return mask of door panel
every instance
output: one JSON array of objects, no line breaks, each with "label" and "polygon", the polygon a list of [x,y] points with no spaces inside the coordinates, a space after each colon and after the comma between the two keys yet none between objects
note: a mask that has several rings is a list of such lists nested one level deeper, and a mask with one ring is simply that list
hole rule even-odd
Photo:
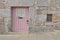
[{"label": "door panel", "polygon": [[[26,23],[29,21],[29,8],[22,8],[18,7],[20,8],[13,8],[12,17],[12,31],[15,32],[28,32],[28,27],[29,29],[28,23]],[[28,21],[27,21],[27,20],[28,20]]]}]

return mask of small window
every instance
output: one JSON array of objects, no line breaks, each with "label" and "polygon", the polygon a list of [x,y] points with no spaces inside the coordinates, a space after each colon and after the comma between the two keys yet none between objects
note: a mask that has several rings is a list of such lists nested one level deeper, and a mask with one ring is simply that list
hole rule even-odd
[{"label": "small window", "polygon": [[52,14],[47,14],[47,22],[52,22]]},{"label": "small window", "polygon": [[25,16],[25,9],[23,8],[16,8],[16,12],[18,17],[21,18]]}]

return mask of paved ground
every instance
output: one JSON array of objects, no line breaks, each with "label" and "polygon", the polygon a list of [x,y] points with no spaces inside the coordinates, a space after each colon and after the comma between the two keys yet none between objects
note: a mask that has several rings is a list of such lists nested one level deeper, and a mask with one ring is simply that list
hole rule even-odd
[{"label": "paved ground", "polygon": [[0,40],[60,40],[60,32],[48,32],[44,33],[40,33],[36,34],[32,33],[31,34],[23,33],[25,34],[21,33],[15,34],[4,35],[0,35]]}]

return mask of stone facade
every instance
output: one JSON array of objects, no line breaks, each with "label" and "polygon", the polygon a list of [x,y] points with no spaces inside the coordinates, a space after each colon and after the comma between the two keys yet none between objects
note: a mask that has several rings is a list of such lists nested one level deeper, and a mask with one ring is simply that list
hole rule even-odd
[{"label": "stone facade", "polygon": [[[29,20],[30,18],[29,23],[29,31],[32,32],[45,32],[54,31],[59,29],[60,31],[60,11],[59,13],[60,9],[60,5],[58,3],[59,0],[56,1],[56,0],[51,1],[53,0],[44,0],[46,1],[42,0],[7,0],[3,1],[5,0],[0,0],[0,17],[4,18],[4,19],[3,23],[4,22],[3,26],[4,24],[3,28],[4,26],[3,31],[5,27],[5,31],[8,32],[11,30],[11,10],[10,10],[12,6],[29,6],[29,11],[30,15]],[[47,14],[52,14],[53,15],[52,18],[52,22],[48,22],[46,21],[47,17]]]}]

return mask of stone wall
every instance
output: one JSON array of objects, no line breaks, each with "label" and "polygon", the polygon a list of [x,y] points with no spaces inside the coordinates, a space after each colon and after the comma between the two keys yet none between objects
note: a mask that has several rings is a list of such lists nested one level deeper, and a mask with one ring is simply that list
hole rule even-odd
[{"label": "stone wall", "polygon": [[[40,8],[35,11],[36,12],[35,15],[35,20],[34,25],[35,23],[34,27],[31,28],[31,32],[51,32],[56,30],[60,30],[60,26],[59,28],[60,24],[60,11],[59,13],[60,9],[57,7],[60,7],[56,5],[55,0],[51,1],[53,0],[51,0],[50,5],[46,6],[37,6]],[[47,17],[47,14],[52,14],[52,22],[48,22],[46,21]]]},{"label": "stone wall", "polygon": [[[10,33],[11,29],[11,6],[29,6],[29,13],[30,13],[29,17],[30,15],[29,20],[30,18],[29,23],[29,31],[32,32],[46,32],[53,31],[59,29],[60,29],[59,25],[60,27],[60,11],[59,13],[60,9],[58,3],[57,5],[57,0],[55,5],[55,1],[54,3],[55,0],[52,1],[48,0],[43,1],[45,0],[7,0],[5,1],[0,1],[0,17],[4,17],[5,19],[4,18],[4,23],[5,25],[4,26],[7,33],[9,31]],[[52,22],[47,22],[46,19],[46,15],[48,14],[52,14],[53,15],[52,20]],[[38,6],[38,9],[35,7]],[[38,2],[37,4],[35,3]],[[52,4],[51,5],[51,3],[52,3]],[[4,30],[4,29],[3,28],[3,30]]]}]

